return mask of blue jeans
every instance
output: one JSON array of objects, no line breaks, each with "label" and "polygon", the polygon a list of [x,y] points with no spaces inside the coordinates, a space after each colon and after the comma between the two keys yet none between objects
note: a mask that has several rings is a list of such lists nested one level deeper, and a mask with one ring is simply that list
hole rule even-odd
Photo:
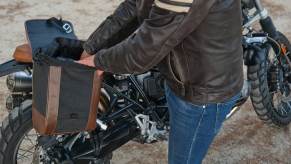
[{"label": "blue jeans", "polygon": [[240,94],[237,95],[228,100],[227,102],[214,104],[196,105],[189,102],[185,101],[178,97],[171,91],[167,85],[165,85],[167,101],[170,113],[170,133],[169,137],[168,160],[168,164],[200,164],[207,153],[209,147],[212,142],[219,131],[227,115],[231,110],[237,99],[239,98]]}]

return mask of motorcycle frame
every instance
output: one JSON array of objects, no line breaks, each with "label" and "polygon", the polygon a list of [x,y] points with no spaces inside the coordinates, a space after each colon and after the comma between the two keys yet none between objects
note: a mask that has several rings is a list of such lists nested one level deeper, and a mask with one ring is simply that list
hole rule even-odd
[{"label": "motorcycle frame", "polygon": [[[277,30],[271,18],[268,13],[268,9],[264,8],[262,3],[261,0],[252,0],[254,4],[254,8],[256,9],[255,14],[251,16],[247,15],[247,19],[246,23],[243,24],[243,29],[247,29],[251,31],[252,31],[252,27],[251,27],[255,22],[259,21],[260,24],[262,28],[263,32],[267,33],[267,35],[275,40],[277,40],[278,36]],[[250,10],[250,8],[247,9]]]},{"label": "motorcycle frame", "polygon": [[[139,84],[134,75],[128,75],[127,80],[135,90],[137,92],[142,96],[143,101],[146,104],[142,104],[131,98],[125,94],[119,91],[115,88],[104,81],[102,84],[102,88],[103,88],[115,97],[110,103],[108,111],[112,111],[117,102],[117,100],[121,98],[125,99],[130,103],[125,106],[117,111],[113,112],[108,115],[106,115],[98,120],[102,120],[102,125],[98,124],[100,128],[96,129],[95,133],[106,133],[106,130],[102,130],[102,126],[106,126],[109,122],[123,118],[128,128],[129,129],[125,128],[123,124],[118,124],[112,128],[114,132],[115,137],[119,140],[113,139],[114,140],[107,139],[112,137],[110,130],[108,131],[109,135],[104,135],[110,137],[102,138],[98,138],[99,142],[103,144],[98,147],[93,147],[85,153],[74,156],[73,160],[82,159],[93,159],[97,157],[103,157],[107,154],[115,150],[124,144],[132,139],[141,135],[140,131],[141,127],[136,122],[135,116],[138,114],[150,115],[152,120],[153,121],[157,122],[157,125],[164,126],[164,122],[163,119],[166,119],[167,112],[166,114],[165,112],[163,118],[159,118],[158,114],[155,111],[155,109],[168,108],[166,105],[153,105]],[[139,138],[141,143],[145,143],[144,142],[143,138]],[[110,142],[114,142],[114,144],[109,144]],[[131,133],[127,133],[127,131],[131,131]],[[99,154],[91,154],[97,152]],[[121,132],[115,132],[119,130]]]},{"label": "motorcycle frame", "polygon": [[[122,136],[123,132],[119,135],[125,140],[121,140],[114,144],[110,144],[106,143],[107,146],[100,148],[94,148],[88,152],[75,157],[81,159],[81,158],[94,159],[96,155],[92,157],[91,153],[96,152],[96,149],[100,153],[97,156],[104,156],[105,152],[110,152],[120,147],[126,141],[132,140],[132,139],[140,134],[138,125],[135,121],[135,116],[138,112],[146,115],[150,115],[152,120],[161,125],[158,126],[163,126],[163,118],[159,118],[158,114],[155,111],[155,109],[164,108],[168,107],[164,105],[159,106],[151,103],[149,99],[136,79],[134,75],[129,75],[127,80],[132,85],[131,87],[135,88],[135,91],[138,92],[143,100],[144,104],[141,103],[120,92],[115,88],[103,81],[102,87],[106,90],[116,95],[114,99],[110,102],[109,109],[107,110],[112,111],[117,102],[118,98],[123,98],[130,102],[129,104],[115,112],[109,112],[110,114],[104,116],[98,119],[102,120],[102,124],[97,120],[97,122],[102,132],[102,125],[106,125],[111,121],[125,116],[132,121],[126,123],[129,124],[129,129],[135,131],[134,135],[130,136]],[[243,28],[249,29],[256,21],[260,21],[264,32],[268,33],[272,37],[276,36],[276,29],[272,22],[271,18],[268,16],[268,12],[262,5],[261,0],[254,0],[256,11],[255,15],[248,18],[247,22],[243,26]],[[24,70],[30,70],[32,67],[24,64],[15,63],[13,60],[8,62],[0,67],[6,68],[2,74],[4,75],[14,72]],[[262,38],[254,37],[250,37],[248,44],[259,42],[258,40],[262,40],[261,42],[266,42],[266,37],[260,37]],[[120,127],[115,127],[118,129],[124,130],[120,124]]]},{"label": "motorcycle frame", "polygon": [[[112,93],[110,94],[114,94],[118,96],[115,99],[111,101],[109,111],[111,111],[119,97],[119,98],[123,98],[127,100],[130,104],[109,115],[102,119],[105,123],[120,117],[124,112],[128,112],[127,113],[131,118],[135,119],[135,115],[133,114],[140,113],[148,115],[149,113],[153,120],[157,122],[159,126],[164,127],[163,122],[156,112],[155,113],[155,109],[162,109],[169,108],[165,105],[156,105],[150,102],[149,98],[148,97],[145,93],[142,88],[139,84],[134,75],[129,75],[127,79],[128,83],[130,83],[130,86],[135,89],[136,92],[141,95],[142,99],[143,100],[141,101],[146,103],[144,105],[140,103],[126,95],[120,92],[116,89],[111,86],[107,83],[103,81],[102,87],[107,91]],[[133,108],[136,107],[138,108]]]}]

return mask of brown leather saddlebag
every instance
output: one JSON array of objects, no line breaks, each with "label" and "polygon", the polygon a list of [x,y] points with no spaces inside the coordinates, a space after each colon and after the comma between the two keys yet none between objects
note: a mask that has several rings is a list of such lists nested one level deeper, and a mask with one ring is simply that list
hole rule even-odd
[{"label": "brown leather saddlebag", "polygon": [[[44,51],[40,50],[34,57],[33,68],[33,107],[32,111],[33,125],[37,132],[43,135],[49,135],[69,133],[84,131],[93,131],[96,127],[97,110],[101,87],[101,77],[97,75],[96,69],[82,65],[72,61],[79,58],[82,51],[81,47],[79,50],[74,47],[75,43],[71,45],[51,47]],[[69,39],[60,39],[56,42],[65,42]],[[64,43],[54,43],[54,45],[62,44]],[[75,51],[70,51],[71,48]]]},{"label": "brown leather saddlebag", "polygon": [[47,20],[30,20],[25,23],[28,41],[29,41],[33,57],[33,95],[32,114],[33,126],[37,132],[43,135],[51,135],[69,133],[73,133],[83,131],[91,131],[96,128],[97,108],[98,107],[101,84],[101,77],[97,75],[97,72],[95,68],[89,67],[76,63],[75,61],[80,59],[80,56],[83,51],[82,46],[83,42],[78,40],[77,39],[73,31],[73,27],[71,23],[67,21],[59,20],[55,18],[51,18]]}]

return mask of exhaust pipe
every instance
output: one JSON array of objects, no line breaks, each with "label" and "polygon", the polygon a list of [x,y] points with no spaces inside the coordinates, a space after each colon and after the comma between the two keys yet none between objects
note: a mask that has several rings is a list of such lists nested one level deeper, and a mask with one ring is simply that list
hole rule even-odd
[{"label": "exhaust pipe", "polygon": [[132,123],[126,123],[122,122],[121,124],[116,126],[111,129],[108,129],[106,133],[103,135],[99,137],[103,138],[101,140],[100,148],[99,152],[98,157],[103,157],[108,154],[117,149],[123,145],[139,135],[140,133],[140,132],[137,128],[137,126]]},{"label": "exhaust pipe", "polygon": [[32,92],[32,75],[27,73],[28,72],[20,71],[22,72],[18,72],[8,75],[6,80],[6,84],[8,88],[11,92],[24,92],[29,93],[27,92]]},{"label": "exhaust pipe", "polygon": [[92,153],[97,157],[100,158],[104,157],[120,147],[131,140],[136,137],[140,134],[140,131],[138,130],[136,125],[127,121],[121,121],[114,126],[110,128],[109,128],[105,131],[99,133],[97,139],[99,144],[97,150],[93,149],[81,154],[79,154],[73,157],[73,161],[75,159],[82,159],[82,157]]}]

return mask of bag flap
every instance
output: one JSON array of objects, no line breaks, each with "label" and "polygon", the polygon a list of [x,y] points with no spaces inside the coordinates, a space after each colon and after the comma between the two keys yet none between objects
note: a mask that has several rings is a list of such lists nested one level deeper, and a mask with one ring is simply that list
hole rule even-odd
[{"label": "bag flap", "polygon": [[68,21],[63,20],[61,19],[57,19],[53,17],[54,18],[46,19],[39,19],[29,20],[25,22],[25,26],[27,38],[28,41],[32,50],[32,54],[35,55],[37,49],[45,47],[52,42],[55,38],[60,37],[75,39],[77,39],[76,35],[74,33],[73,25]]},{"label": "bag flap", "polygon": [[34,64],[37,64],[47,66],[68,67],[66,68],[79,69],[89,71],[96,71],[96,68],[81,64],[77,63],[72,59],[68,58],[58,57],[56,58],[48,56],[45,52],[37,52],[33,60],[34,60]]}]

